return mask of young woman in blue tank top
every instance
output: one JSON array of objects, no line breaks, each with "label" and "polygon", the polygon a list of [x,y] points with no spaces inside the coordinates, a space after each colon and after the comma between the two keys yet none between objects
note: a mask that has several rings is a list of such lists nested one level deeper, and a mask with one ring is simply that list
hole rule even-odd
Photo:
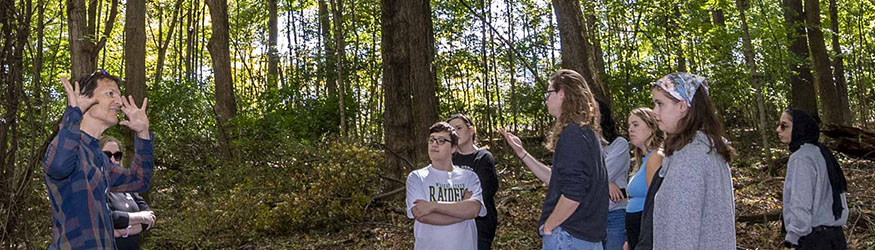
[{"label": "young woman in blue tank top", "polygon": [[625,223],[626,227],[627,242],[624,246],[624,249],[633,249],[638,243],[642,213],[650,181],[661,165],[663,156],[659,149],[664,139],[664,133],[658,129],[654,113],[651,109],[642,107],[636,109],[631,112],[628,118],[628,130],[630,142],[634,147],[634,165],[640,166],[638,170],[630,180],[627,189],[627,194],[629,198],[626,209],[626,219]]}]

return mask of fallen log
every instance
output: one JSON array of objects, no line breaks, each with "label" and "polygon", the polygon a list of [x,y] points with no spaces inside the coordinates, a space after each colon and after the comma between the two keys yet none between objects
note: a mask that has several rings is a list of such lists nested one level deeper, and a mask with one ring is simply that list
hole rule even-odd
[{"label": "fallen log", "polygon": [[779,221],[782,215],[782,211],[773,211],[767,213],[761,214],[747,215],[737,216],[736,222],[759,223],[767,223],[773,221]]},{"label": "fallen log", "polygon": [[844,154],[858,158],[863,158],[871,160],[875,160],[875,132],[863,130],[859,128],[847,126],[831,124],[826,124],[821,130],[822,133],[833,140],[833,142],[826,145],[834,151],[844,153]]}]

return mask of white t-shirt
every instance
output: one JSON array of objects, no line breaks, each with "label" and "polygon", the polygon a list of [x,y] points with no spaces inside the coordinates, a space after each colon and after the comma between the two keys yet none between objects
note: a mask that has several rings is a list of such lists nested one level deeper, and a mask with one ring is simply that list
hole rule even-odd
[{"label": "white t-shirt", "polygon": [[[451,172],[438,170],[430,165],[424,168],[413,171],[409,174],[406,183],[406,194],[407,216],[413,220],[412,209],[416,200],[424,200],[430,202],[456,202],[464,200],[465,191],[470,191],[474,194],[470,197],[480,202],[481,206],[478,216],[485,216],[487,212],[482,200],[482,190],[478,176],[472,171],[455,166]],[[415,221],[414,226],[415,245],[414,249],[418,250],[431,249],[477,249],[477,231],[474,219],[469,219],[450,225],[432,225]]]}]

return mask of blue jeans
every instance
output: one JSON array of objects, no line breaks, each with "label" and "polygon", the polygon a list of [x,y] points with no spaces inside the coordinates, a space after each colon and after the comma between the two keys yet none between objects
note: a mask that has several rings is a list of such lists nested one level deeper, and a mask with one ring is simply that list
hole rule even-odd
[{"label": "blue jeans", "polygon": [[607,217],[607,236],[604,245],[604,250],[622,250],[623,245],[626,240],[625,223],[626,209],[618,209],[609,211]]},{"label": "blue jeans", "polygon": [[599,242],[591,242],[576,238],[571,235],[560,227],[553,229],[553,230],[551,235],[542,235],[542,249],[547,250],[572,250],[570,249],[579,250],[603,250],[603,245]]}]

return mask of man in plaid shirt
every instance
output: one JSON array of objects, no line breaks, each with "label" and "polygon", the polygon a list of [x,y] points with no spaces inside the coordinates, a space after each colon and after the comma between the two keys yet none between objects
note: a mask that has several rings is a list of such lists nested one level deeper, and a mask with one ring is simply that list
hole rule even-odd
[{"label": "man in plaid shirt", "polygon": [[[99,70],[88,76],[82,78],[72,86],[66,78],[61,78],[68,100],[68,106],[65,110],[59,133],[53,140],[46,153],[44,161],[44,179],[52,206],[52,218],[53,224],[51,249],[115,249],[111,212],[107,204],[106,192],[143,192],[148,190],[153,168],[153,145],[146,111],[147,99],[143,100],[142,107],[137,107],[132,96],[122,97],[118,86],[119,78],[108,74],[103,70]],[[135,154],[130,168],[124,168],[111,162],[98,146],[98,140],[104,131],[117,123],[128,127],[136,134],[135,145]],[[118,110],[122,110],[128,119],[119,123]]]}]

